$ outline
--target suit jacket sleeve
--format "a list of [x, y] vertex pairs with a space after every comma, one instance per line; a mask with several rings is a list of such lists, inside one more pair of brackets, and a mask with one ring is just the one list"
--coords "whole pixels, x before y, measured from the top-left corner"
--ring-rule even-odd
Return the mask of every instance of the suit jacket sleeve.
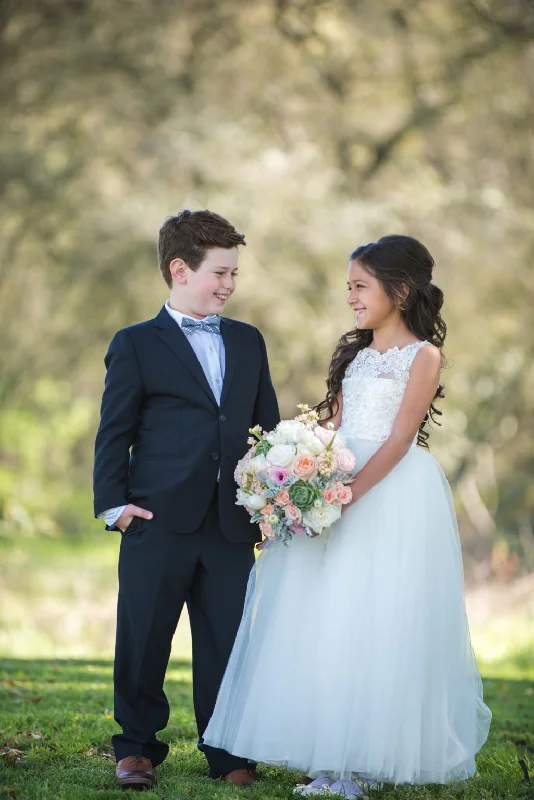
[[262, 355], [262, 365], [258, 390], [254, 411], [254, 425], [259, 424], [265, 431], [270, 431], [277, 425], [280, 420], [280, 415], [275, 391], [271, 379], [266, 348], [263, 337], [259, 331], [257, 331], [260, 342], [260, 346]]
[[129, 465], [130, 448], [135, 440], [143, 398], [143, 385], [138, 362], [133, 344], [127, 331], [123, 330], [117, 333], [111, 343], [105, 359], [107, 371], [101, 409], [101, 419], [95, 443], [94, 484], [94, 508], [95, 516], [108, 509], [127, 504], [127, 481]]

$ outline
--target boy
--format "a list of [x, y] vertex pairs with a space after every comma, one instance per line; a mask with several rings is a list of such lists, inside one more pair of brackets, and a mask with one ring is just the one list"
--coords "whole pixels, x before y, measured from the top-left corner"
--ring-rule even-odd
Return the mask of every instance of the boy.
[[[95, 450], [94, 488], [95, 515], [106, 520], [108, 530], [120, 530], [119, 589], [114, 679], [115, 717], [123, 732], [113, 737], [119, 785], [152, 786], [154, 768], [166, 758], [169, 747], [155, 736], [168, 723], [169, 707], [163, 688], [173, 637], [184, 602], [188, 605], [193, 645], [193, 697], [199, 737], [208, 724], [241, 617], [249, 571], [253, 564], [253, 545], [260, 537], [244, 509], [235, 506], [234, 468], [247, 449], [248, 429], [257, 424], [271, 430], [279, 421], [278, 405], [270, 377], [264, 341], [257, 328], [220, 316], [235, 287], [239, 246], [246, 241], [227, 220], [209, 211], [184, 211], [166, 220], [159, 233], [158, 255], [160, 269], [171, 294], [156, 318], [117, 332], [105, 358], [107, 373]], [[237, 785], [248, 785], [256, 779], [248, 761], [202, 744], [198, 745], [206, 755], [212, 778], [223, 778]]]

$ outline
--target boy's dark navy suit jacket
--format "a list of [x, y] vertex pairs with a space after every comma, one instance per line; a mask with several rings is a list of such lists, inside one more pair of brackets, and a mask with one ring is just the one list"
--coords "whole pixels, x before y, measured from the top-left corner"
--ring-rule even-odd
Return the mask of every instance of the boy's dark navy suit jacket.
[[[248, 449], [249, 428], [257, 424], [270, 431], [279, 421], [278, 405], [271, 381], [264, 341], [257, 329], [245, 323], [221, 318], [221, 332], [225, 347], [225, 374], [219, 408], [198, 360], [184, 333], [163, 306], [156, 318], [119, 331], [111, 342], [105, 361], [107, 372], [100, 424], [95, 444], [94, 500], [95, 515], [111, 508], [131, 503], [153, 511], [155, 524], [178, 534], [194, 532], [204, 520], [220, 471], [219, 504], [220, 525], [225, 538], [237, 542], [254, 542], [260, 538], [257, 526], [251, 525], [248, 513], [235, 505], [234, 467]], [[135, 517], [130, 527], [140, 524]]]

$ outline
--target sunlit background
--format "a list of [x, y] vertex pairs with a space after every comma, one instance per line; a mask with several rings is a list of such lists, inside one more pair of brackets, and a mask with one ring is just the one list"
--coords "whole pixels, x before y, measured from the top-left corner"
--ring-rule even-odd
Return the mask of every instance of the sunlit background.
[[[27, 0], [0, 4], [0, 225], [1, 283], [0, 534], [1, 654], [21, 657], [110, 656], [113, 647], [118, 538], [92, 519], [91, 487], [92, 452], [104, 375], [103, 356], [116, 329], [155, 315], [167, 294], [155, 261], [157, 230], [167, 214], [206, 207], [227, 216], [247, 237], [238, 289], [226, 313], [259, 326], [264, 333], [283, 414], [293, 416], [296, 403], [321, 400], [330, 355], [340, 334], [352, 326], [345, 293], [346, 255], [356, 246], [393, 231], [421, 237], [436, 259], [435, 280], [445, 291], [444, 315], [449, 327], [443, 422], [429, 442], [453, 486], [463, 541], [470, 620], [477, 654], [487, 665], [513, 653], [531, 654], [534, 640], [534, 422], [532, 412], [534, 392], [534, 10], [530, 0], [413, 0], [401, 4], [392, 0], [183, 0], [114, 0]], [[189, 654], [187, 624], [181, 623], [175, 644], [176, 654]]]

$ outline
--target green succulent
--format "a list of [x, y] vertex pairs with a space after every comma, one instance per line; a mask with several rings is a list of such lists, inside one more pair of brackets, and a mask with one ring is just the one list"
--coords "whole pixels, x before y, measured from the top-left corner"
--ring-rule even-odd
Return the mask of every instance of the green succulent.
[[303, 511], [309, 510], [312, 506], [317, 496], [317, 491], [308, 483], [304, 481], [297, 481], [290, 487], [289, 492], [290, 498], [293, 504], [299, 509]]

